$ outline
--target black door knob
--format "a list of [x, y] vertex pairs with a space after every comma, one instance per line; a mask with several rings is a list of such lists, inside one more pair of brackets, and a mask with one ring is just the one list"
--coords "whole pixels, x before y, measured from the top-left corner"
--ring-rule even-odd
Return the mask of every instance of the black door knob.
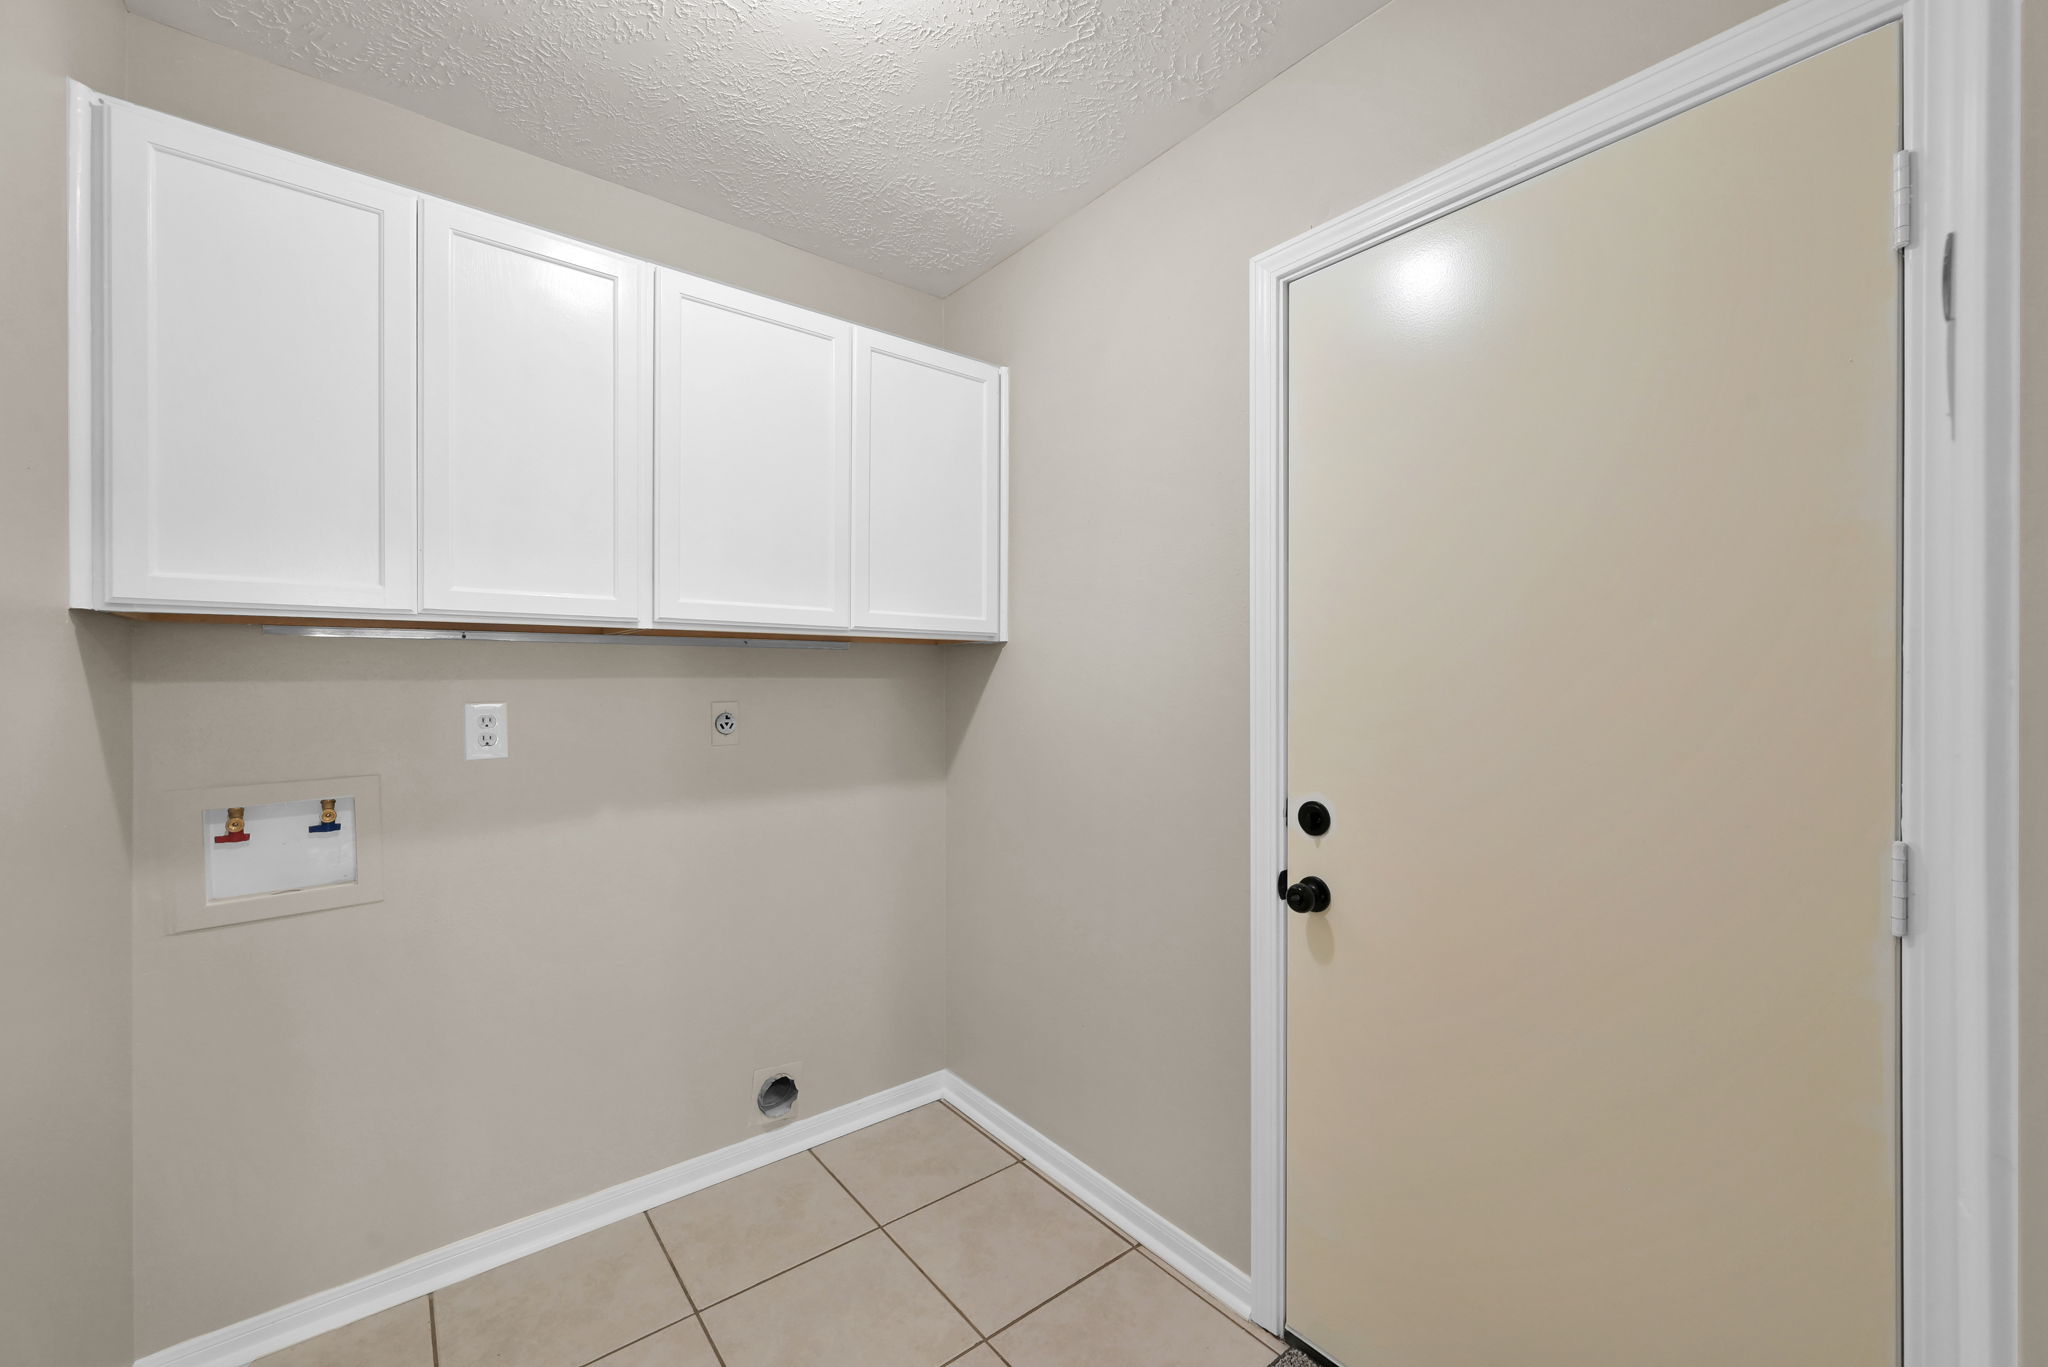
[[1321, 913], [1331, 905], [1331, 892], [1327, 884], [1318, 877], [1308, 876], [1286, 889], [1285, 900], [1292, 911], [1299, 913]]

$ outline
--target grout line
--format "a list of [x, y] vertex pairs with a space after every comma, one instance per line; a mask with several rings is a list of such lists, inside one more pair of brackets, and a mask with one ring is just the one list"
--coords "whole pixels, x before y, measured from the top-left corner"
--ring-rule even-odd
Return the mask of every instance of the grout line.
[[[1110, 1225], [1049, 1176], [1036, 1168], [942, 1098], [937, 1102], [1012, 1158], [1012, 1162], [947, 1194], [894, 1218], [887, 1224], [878, 1223], [878, 1228], [975, 1332], [982, 1335], [979, 1346], [987, 1346], [992, 1354], [1007, 1367], [1008, 1361], [992, 1341], [994, 1335], [1006, 1330], [1130, 1254], [1142, 1249], [1121, 1231]], [[1113, 1256], [1036, 1304], [984, 1335], [924, 1268], [894, 1238], [888, 1226], [1018, 1166], [1023, 1166], [1027, 1171], [1050, 1187], [1110, 1233], [1123, 1247]], [[845, 1183], [815, 1151], [810, 1150], [820, 1164], [872, 1220], [874, 1216]], [[1219, 1309], [1204, 1298], [1200, 1298], [1213, 1309]]]
[[[1232, 1312], [1216, 1303], [1207, 1293], [1196, 1287], [1185, 1277], [1149, 1250], [1139, 1246], [1138, 1251], [1157, 1267], [1195, 1296], [1206, 1305], [1253, 1339], [1263, 1349], [1269, 1348], [1270, 1344], [1261, 1332], [1256, 1332]], [[1279, 1354], [1284, 1356], [1286, 1349], [1281, 1349]]]
[[1024, 1165], [1093, 1220], [1128, 1247], [1142, 1247], [1136, 1241], [1083, 1202], [1049, 1174], [1026, 1161]]
[[990, 1336], [1007, 1330], [1073, 1289], [1127, 1256], [1135, 1250], [1126, 1248], [1044, 1299], [991, 1331]]
[[881, 1224], [845, 1183], [823, 1160], [814, 1149], [807, 1151], [821, 1167], [878, 1229], [882, 1228]]
[[426, 1296], [429, 1319], [431, 1361], [434, 1367], [439, 1367], [438, 1332], [433, 1292]]
[[680, 1319], [661, 1326], [647, 1333], [607, 1351], [598, 1358], [586, 1363], [582, 1367], [601, 1367], [603, 1360], [681, 1324], [689, 1322], [695, 1316], [685, 1316]]
[[[917, 1110], [927, 1109], [930, 1105], [938, 1105], [951, 1112], [971, 1129], [994, 1145], [1003, 1152], [1009, 1155], [1012, 1161], [994, 1170], [968, 1182], [959, 1187], [945, 1193], [894, 1217], [887, 1223], [892, 1224], [935, 1204], [970, 1187], [995, 1176], [1024, 1161], [1020, 1156], [968, 1119], [942, 1098], [903, 1114], [913, 1114]], [[808, 1150], [844, 1189], [845, 1182], [839, 1179], [838, 1175], [822, 1157], [818, 1150], [826, 1145], [821, 1145]], [[854, 1198], [857, 1205], [861, 1205], [864, 1212], [869, 1214], [869, 1219], [876, 1219], [858, 1199]], [[876, 1126], [871, 1125], [850, 1133], [857, 1134]], [[875, 1122], [875, 1125], [886, 1124], [887, 1120]], [[884, 1223], [877, 1220], [877, 1227], [882, 1227]], [[849, 1188], [846, 1193], [852, 1198], [852, 1193]], [[835, 1141], [827, 1141], [828, 1144]], [[891, 1117], [895, 1119], [902, 1117]], [[839, 1136], [845, 1138], [850, 1136]]]
[[949, 1101], [942, 1097], [936, 1103], [943, 1106], [972, 1129], [1019, 1161], [1025, 1161], [1022, 1155], [977, 1123]]
[[696, 1314], [696, 1297], [690, 1294], [690, 1284], [682, 1278], [682, 1269], [676, 1266], [676, 1255], [668, 1250], [668, 1240], [662, 1237], [662, 1226], [656, 1226], [652, 1213], [641, 1211], [641, 1219], [647, 1220], [647, 1232], [653, 1235], [653, 1246], [662, 1250], [662, 1256], [668, 1260], [668, 1270], [682, 1293], [682, 1298], [690, 1307], [690, 1314]]
[[719, 1367], [725, 1367], [725, 1363], [716, 1345], [697, 1305], [683, 1278], [671, 1252], [669, 1251], [657, 1225], [653, 1222], [650, 1210], [642, 1212], [677, 1281], [706, 1340], [712, 1350]]
[[[1011, 1162], [1001, 1165], [996, 1169], [926, 1202], [921, 1205], [892, 1218], [888, 1223], [892, 1223], [946, 1198], [979, 1182], [993, 1176], [1011, 1166], [1024, 1161], [1021, 1156], [1002, 1143], [966, 1117], [941, 1097], [902, 1114], [906, 1116], [936, 1106], [944, 1109], [950, 1112], [976, 1134], [985, 1139], [999, 1150], [1009, 1156]], [[823, 1144], [813, 1147], [809, 1152], [838, 1180], [838, 1175], [823, 1158], [820, 1150], [837, 1140], [828, 1140]], [[882, 1125], [890, 1123], [890, 1120], [900, 1119], [904, 1116], [896, 1116], [864, 1127], [860, 1130], [853, 1131], [848, 1135], [838, 1137], [842, 1139], [847, 1138], [854, 1134], [859, 1134]], [[884, 1222], [877, 1221], [878, 1227]], [[875, 1217], [869, 1211], [871, 1219]], [[853, 1195], [849, 1188], [848, 1195]], [[841, 1185], [846, 1185], [842, 1180]]]
[[879, 1231], [877, 1227], [862, 1232], [831, 1247], [808, 1257], [752, 1284], [706, 1305], [700, 1313], [721, 1306], [743, 1294], [844, 1248], [848, 1245]]
[[[971, 1352], [974, 1346], [986, 1341], [986, 1337], [975, 1323], [968, 1317], [945, 1291], [917, 1261], [908, 1254], [889, 1232], [888, 1228], [877, 1222], [877, 1228], [898, 1252], [941, 1296], [977, 1338], [978, 1342], [967, 1350]], [[871, 1220], [875, 1218], [872, 1213], [846, 1185], [820, 1158], [820, 1165], [860, 1208], [866, 1213]], [[817, 1156], [813, 1150], [813, 1157]]]
[[953, 1299], [894, 1239], [885, 1226], [880, 1230], [895, 1249], [941, 1296], [973, 1334], [977, 1336], [978, 1342], [986, 1342], [986, 1337], [975, 1323], [964, 1313]]
[[1051, 1297], [995, 1329], [984, 1340], [990, 1349], [1007, 1367], [1008, 1361], [993, 1342], [993, 1336], [1006, 1330], [1133, 1251], [1139, 1252], [1202, 1301], [1254, 1340], [1262, 1350], [1270, 1346], [1266, 1340], [1239, 1321], [1233, 1313], [1216, 1304], [1206, 1293], [1195, 1287], [1142, 1244], [1118, 1228], [1076, 1196], [1050, 1174], [1038, 1168], [1016, 1150], [991, 1133], [946, 1098], [941, 1097], [938, 1102], [991, 1142], [1012, 1155], [1018, 1163], [1061, 1195], [1124, 1245], [1124, 1250]]
[[643, 1211], [642, 1215], [662, 1252], [685, 1297], [693, 1315], [698, 1313], [698, 1308], [681, 1274], [672, 1254], [667, 1248], [658, 1228], [651, 1218], [651, 1212]]
[[[895, 1250], [909, 1262], [977, 1337], [976, 1343], [942, 1366], [950, 1367], [983, 1346], [1005, 1367], [1010, 1364], [992, 1339], [1135, 1252], [1246, 1334], [1263, 1350], [1269, 1346], [1265, 1340], [1150, 1251], [1107, 1222], [1046, 1173], [1039, 1170], [942, 1099], [938, 1102], [1014, 1160], [997, 1169], [892, 1219], [891, 1225], [1020, 1165], [1110, 1232], [1124, 1246], [1118, 1253], [986, 1334], [981, 1331], [952, 1298], [900, 1243], [813, 1148], [805, 1150], [871, 1223], [871, 1228], [738, 1291], [699, 1307], [649, 1210], [641, 1212], [693, 1313], [607, 1352], [607, 1357], [695, 1317], [720, 1367], [727, 1367], [703, 1312], [880, 1231]], [[433, 1293], [427, 1296], [435, 1366], [439, 1367], [438, 1326]], [[587, 1367], [600, 1367], [601, 1357]]]
[[1080, 1200], [1046, 1172], [1039, 1169], [1020, 1153], [1003, 1142], [969, 1117], [951, 1102], [942, 1097], [938, 1103], [950, 1110], [978, 1133], [1002, 1149], [1037, 1175], [1127, 1246], [1139, 1246], [1134, 1240]]
[[[1071, 1203], [1125, 1245], [1125, 1252], [1136, 1251], [1140, 1252], [1150, 1261], [1217, 1313], [1221, 1315], [1234, 1326], [1251, 1338], [1263, 1349], [1270, 1346], [1266, 1339], [1250, 1328], [1232, 1312], [1214, 1302], [1208, 1293], [1196, 1287], [1175, 1269], [1169, 1266], [1153, 1252], [1110, 1223], [1102, 1216], [1083, 1202], [1047, 1172], [1041, 1170], [961, 1111], [950, 1101], [942, 1097], [936, 1103], [944, 1106], [977, 1132], [1017, 1159], [1017, 1163], [1024, 1166]], [[1025, 1315], [1032, 1313], [1079, 1283], [1077, 1280], [1054, 1296], [1025, 1312]], [[1021, 1315], [992, 1331], [990, 1337], [1012, 1326], [1025, 1317]], [[1079, 1280], [1085, 1280], [1118, 1259], [1113, 1258]], [[992, 1342], [988, 1345], [1001, 1356]], [[984, 1181], [988, 1178], [984, 1178], [977, 1181]]]
[[[701, 1306], [697, 1306], [692, 1296], [691, 1301], [693, 1307], [700, 1318], [710, 1309], [723, 1304], [743, 1294], [780, 1277], [799, 1268], [839, 1250], [860, 1239], [879, 1230], [880, 1226], [874, 1223], [872, 1215], [858, 1202], [857, 1198], [853, 1198], [851, 1193], [847, 1192], [849, 1199], [853, 1199], [855, 1204], [866, 1218], [870, 1219], [872, 1227], [819, 1252], [809, 1256], [758, 1281]], [[825, 1168], [828, 1176], [833, 1176], [833, 1181], [838, 1182], [836, 1175], [832, 1175], [829, 1168]], [[690, 1295], [685, 1285], [686, 1298]], [[838, 1184], [845, 1190], [843, 1182]], [[812, 1153], [808, 1149], [802, 1153]], [[659, 1240], [659, 1232], [657, 1228], [656, 1233]], [[666, 1247], [664, 1242], [663, 1248], [666, 1254]], [[671, 1258], [671, 1267], [675, 1266]], [[708, 1324], [706, 1330], [709, 1338]], [[679, 1273], [677, 1280], [681, 1281]], [[821, 1161], [820, 1166], [824, 1167]]]
[[848, 1188], [846, 1184], [814, 1148], [805, 1151], [849, 1198], [876, 1229], [881, 1229], [881, 1224], [865, 1204]]
[[701, 1312], [696, 1316], [697, 1324], [713, 1354], [718, 1367], [727, 1367], [721, 1351], [717, 1346], [707, 1321]]
[[994, 1171], [967, 1183], [961, 1187], [894, 1217], [887, 1223], [892, 1225], [926, 1209], [1004, 1173], [1015, 1167], [1020, 1166], [1020, 1162], [1011, 1162]]
[[[1083, 1202], [1049, 1174], [1038, 1168], [965, 1114], [948, 1099], [941, 1097], [936, 1103], [951, 1111], [971, 1128], [1008, 1153], [1029, 1171], [1042, 1180], [1090, 1218], [1099, 1224], [1113, 1236], [1125, 1245], [1125, 1252], [1136, 1251], [1141, 1252], [1144, 1256], [1214, 1311], [1222, 1316], [1234, 1326], [1251, 1338], [1263, 1349], [1270, 1346], [1266, 1339], [1250, 1328], [1232, 1312], [1221, 1306], [1216, 1304], [1209, 1294], [1194, 1286], [1180, 1273], [1166, 1264], [1150, 1250], [1110, 1223], [1102, 1216]], [[1041, 1308], [1059, 1295], [1079, 1284], [1079, 1280], [1084, 1280], [1107, 1267], [1110, 1263], [1118, 1260], [1124, 1254], [1119, 1254], [1117, 1258], [1111, 1259], [1062, 1290], [1025, 1313], [1027, 1315]], [[1012, 1326], [1025, 1316], [1021, 1315], [991, 1332], [990, 1337]], [[1000, 1358], [1000, 1354], [992, 1342], [988, 1345]], [[976, 1182], [988, 1180], [985, 1176]], [[998, 1171], [1006, 1171], [1007, 1167]], [[906, 1217], [898, 1216], [899, 1220]], [[997, 1174], [988, 1174], [992, 1177]], [[976, 1185], [970, 1182], [969, 1186]], [[947, 1199], [941, 1196], [940, 1200]], [[916, 1213], [912, 1211], [905, 1214]]]

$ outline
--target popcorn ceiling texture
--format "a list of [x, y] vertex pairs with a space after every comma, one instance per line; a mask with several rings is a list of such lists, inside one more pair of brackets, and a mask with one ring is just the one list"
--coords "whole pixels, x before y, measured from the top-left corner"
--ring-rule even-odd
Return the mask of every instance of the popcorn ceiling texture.
[[1382, 0], [127, 0], [134, 13], [323, 78], [934, 294], [949, 294], [1372, 9]]

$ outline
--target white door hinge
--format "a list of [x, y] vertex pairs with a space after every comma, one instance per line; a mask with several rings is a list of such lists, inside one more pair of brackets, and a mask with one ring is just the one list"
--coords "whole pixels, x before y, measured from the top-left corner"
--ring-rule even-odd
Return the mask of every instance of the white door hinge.
[[1912, 245], [1914, 234], [1914, 211], [1915, 187], [1913, 154], [1908, 150], [1901, 149], [1895, 153], [1893, 164], [1892, 191], [1892, 228], [1894, 249], [1902, 251]]
[[1891, 844], [1890, 859], [1890, 917], [1892, 934], [1902, 940], [1907, 937], [1910, 926], [1910, 900], [1911, 896], [1909, 846], [1904, 841], [1896, 841]]

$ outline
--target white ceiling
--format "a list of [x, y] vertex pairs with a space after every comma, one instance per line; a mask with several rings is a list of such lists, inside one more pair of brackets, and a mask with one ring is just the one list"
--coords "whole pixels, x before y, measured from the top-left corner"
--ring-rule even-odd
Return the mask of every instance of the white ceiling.
[[131, 11], [938, 295], [966, 283], [1385, 0], [127, 0]]

